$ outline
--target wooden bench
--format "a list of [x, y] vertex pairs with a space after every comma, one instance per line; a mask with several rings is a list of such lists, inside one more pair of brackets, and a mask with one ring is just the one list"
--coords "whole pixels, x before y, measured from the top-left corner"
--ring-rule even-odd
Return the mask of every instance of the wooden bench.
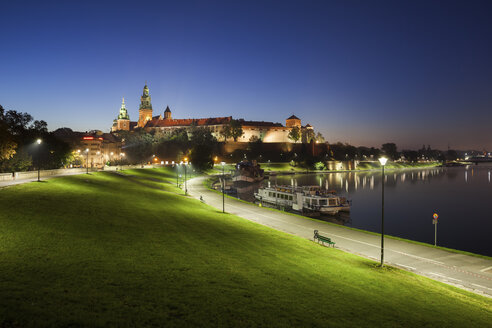
[[335, 243], [336, 242], [331, 241], [331, 240], [329, 237], [323, 236], [318, 233], [318, 230], [314, 230], [314, 241], [318, 240], [318, 244], [321, 241], [323, 245], [326, 243], [330, 246], [334, 247]]

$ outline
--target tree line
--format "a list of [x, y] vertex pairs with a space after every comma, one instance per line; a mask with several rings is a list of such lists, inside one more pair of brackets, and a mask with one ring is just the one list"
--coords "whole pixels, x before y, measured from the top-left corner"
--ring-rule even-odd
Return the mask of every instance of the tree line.
[[[454, 160], [458, 157], [457, 152], [453, 150], [443, 152], [424, 145], [420, 150], [398, 150], [395, 143], [384, 143], [381, 148], [369, 147], [359, 147], [339, 142], [331, 144], [326, 143], [322, 134], [311, 129], [302, 129], [295, 127], [291, 130], [288, 136], [295, 144], [281, 144], [273, 151], [271, 145], [265, 144], [259, 137], [251, 137], [246, 148], [237, 149], [227, 154], [223, 146], [225, 141], [230, 138], [236, 141], [244, 134], [239, 120], [232, 120], [219, 133], [220, 142], [209, 128], [193, 125], [190, 129], [178, 128], [170, 132], [156, 130], [148, 132], [138, 127], [133, 132], [123, 131], [117, 132], [124, 144], [125, 162], [132, 163], [152, 162], [154, 158], [181, 160], [186, 156], [199, 169], [205, 169], [213, 166], [217, 156], [228, 162], [237, 162], [245, 159], [249, 160], [290, 162], [296, 165], [312, 168], [323, 165], [327, 160], [377, 160], [382, 154], [393, 160], [402, 160], [413, 162], [420, 160], [431, 160], [435, 161]], [[4, 109], [0, 104], [0, 172], [22, 171], [36, 168], [51, 169], [67, 166], [74, 160], [69, 145], [58, 138], [52, 132], [48, 132], [47, 123], [42, 120], [35, 120], [30, 114]], [[41, 144], [35, 143], [38, 138], [42, 140]]]
[[[47, 123], [42, 120], [35, 120], [30, 114], [6, 109], [0, 105], [0, 172], [11, 172], [24, 171], [37, 168], [48, 169], [53, 169], [65, 166], [70, 162], [71, 154], [71, 150], [69, 145], [56, 137], [52, 132], [48, 132]], [[35, 142], [40, 139], [42, 143]]]

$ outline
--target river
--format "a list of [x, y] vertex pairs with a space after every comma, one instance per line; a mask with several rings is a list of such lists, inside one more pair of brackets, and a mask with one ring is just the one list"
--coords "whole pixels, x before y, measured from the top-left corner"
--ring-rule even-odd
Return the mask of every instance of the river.
[[[485, 255], [492, 256], [492, 184], [491, 180], [492, 164], [482, 164], [464, 167], [398, 170], [385, 172], [385, 234], [432, 244], [434, 243], [433, 213], [438, 213], [437, 245]], [[238, 189], [238, 198], [254, 201], [253, 193], [262, 185], [272, 184], [287, 185], [294, 183], [298, 185], [319, 185], [347, 196], [352, 200], [351, 212], [333, 217], [318, 218], [348, 226], [375, 232], [381, 232], [381, 171], [364, 171], [360, 172], [349, 172], [314, 174], [279, 175], [261, 183]]]

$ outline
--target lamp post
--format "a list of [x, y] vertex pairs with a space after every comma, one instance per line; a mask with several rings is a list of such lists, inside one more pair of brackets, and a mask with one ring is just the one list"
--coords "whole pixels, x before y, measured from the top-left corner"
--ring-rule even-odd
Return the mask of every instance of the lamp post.
[[223, 213], [225, 213], [225, 177], [224, 172], [225, 162], [221, 162], [222, 168], [222, 186], [223, 204]]
[[[37, 158], [38, 164], [37, 162], [38, 170], [38, 182], [42, 181], [40, 179], [40, 147], [38, 147], [37, 150]], [[36, 141], [36, 142], [38, 146], [42, 143], [42, 139], [38, 138]]]
[[176, 187], [179, 187], [179, 167], [178, 163], [175, 164], [176, 170]]
[[188, 158], [185, 157], [184, 160], [185, 160], [184, 164], [185, 176], [185, 195], [187, 195], [187, 172]]
[[89, 148], [86, 148], [85, 153], [86, 151], [86, 174], [89, 174], [88, 166], [89, 164]]
[[380, 163], [382, 168], [382, 207], [381, 228], [381, 267], [383, 266], [384, 260], [384, 181], [385, 177], [384, 172], [384, 167], [387, 161], [387, 158], [383, 157], [382, 157], [378, 159]]

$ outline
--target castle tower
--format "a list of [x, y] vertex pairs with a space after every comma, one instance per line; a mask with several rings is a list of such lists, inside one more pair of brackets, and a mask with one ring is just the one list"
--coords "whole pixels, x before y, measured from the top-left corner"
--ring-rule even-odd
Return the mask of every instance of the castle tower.
[[130, 119], [127, 110], [125, 106], [124, 98], [123, 96], [122, 103], [119, 114], [113, 125], [112, 131], [124, 130], [129, 131], [130, 127]]
[[167, 120], [172, 120], [171, 111], [169, 107], [170, 106], [167, 106], [165, 111], [164, 112], [164, 119]]
[[140, 127], [144, 127], [147, 122], [148, 121], [152, 119], [152, 109], [151, 98], [149, 94], [149, 89], [147, 85], [148, 84], [145, 84], [141, 98], [141, 103], [139, 107], [139, 118], [137, 126]]
[[301, 120], [297, 117], [294, 115], [293, 115], [286, 119], [286, 127], [296, 127], [301, 128]]

